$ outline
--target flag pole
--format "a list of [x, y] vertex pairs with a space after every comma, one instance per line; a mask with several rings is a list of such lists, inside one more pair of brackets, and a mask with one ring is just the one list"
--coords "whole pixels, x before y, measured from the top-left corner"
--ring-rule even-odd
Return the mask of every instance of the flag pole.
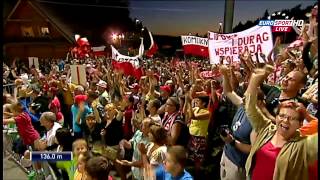
[[235, 0], [225, 0], [225, 4], [224, 21], [224, 27], [223, 29], [224, 33], [231, 33], [232, 31], [233, 22], [234, 10], [234, 6]]

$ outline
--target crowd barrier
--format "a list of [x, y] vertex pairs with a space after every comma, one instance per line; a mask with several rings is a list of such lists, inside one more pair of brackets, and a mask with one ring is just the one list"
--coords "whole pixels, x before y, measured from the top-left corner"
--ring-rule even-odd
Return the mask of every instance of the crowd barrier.
[[[3, 153], [3, 157], [13, 161], [28, 177], [29, 180], [57, 180], [57, 178], [53, 170], [49, 164], [48, 162], [41, 162], [41, 166], [42, 170], [40, 174], [38, 170], [36, 170], [34, 162], [30, 167], [24, 167], [24, 166], [21, 160], [22, 160], [22, 155], [16, 152], [14, 152], [13, 147], [14, 142], [19, 138], [18, 132], [16, 128], [14, 127], [4, 127], [3, 132]], [[28, 151], [32, 152], [32, 148], [30, 146]]]

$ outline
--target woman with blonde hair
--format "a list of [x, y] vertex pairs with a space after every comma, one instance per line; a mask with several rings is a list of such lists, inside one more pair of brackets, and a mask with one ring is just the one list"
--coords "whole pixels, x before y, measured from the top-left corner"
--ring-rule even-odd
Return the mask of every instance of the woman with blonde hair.
[[112, 103], [105, 105], [105, 109], [106, 115], [102, 122], [104, 124], [104, 128], [101, 131], [102, 140], [106, 146], [117, 146], [122, 139], [123, 139], [122, 120], [122, 113], [117, 110], [115, 105]]

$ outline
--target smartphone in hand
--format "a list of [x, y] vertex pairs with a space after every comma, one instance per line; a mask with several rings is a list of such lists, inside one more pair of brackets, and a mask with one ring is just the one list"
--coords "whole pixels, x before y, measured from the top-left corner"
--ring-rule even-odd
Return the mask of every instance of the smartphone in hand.
[[225, 137], [229, 134], [232, 134], [232, 132], [228, 126], [226, 125], [222, 125], [219, 130], [219, 132], [221, 136]]

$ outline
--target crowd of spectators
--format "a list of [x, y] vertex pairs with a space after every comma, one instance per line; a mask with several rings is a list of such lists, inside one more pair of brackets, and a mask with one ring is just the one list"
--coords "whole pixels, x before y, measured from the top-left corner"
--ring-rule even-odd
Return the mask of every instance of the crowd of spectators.
[[[52, 61], [45, 64], [40, 63], [40, 69], [18, 67], [15, 60], [10, 67], [4, 66], [4, 83], [15, 83], [13, 94], [3, 94], [3, 125], [15, 124], [21, 139], [19, 152], [24, 159], [29, 159], [28, 154], [29, 146], [34, 151], [49, 151], [56, 152], [73, 151], [73, 161], [63, 161], [50, 164], [60, 179], [89, 180], [113, 179], [117, 176], [124, 179], [197, 179], [243, 180], [248, 177], [254, 180], [317, 179], [318, 125], [318, 56], [317, 23], [316, 17], [311, 16], [309, 22], [301, 30], [298, 40], [304, 43], [300, 46], [289, 47], [279, 50], [280, 39], [276, 38], [273, 50], [269, 55], [242, 52], [239, 63], [225, 64], [222, 57], [221, 64], [212, 65], [204, 61], [198, 63], [154, 60], [153, 64], [141, 61], [141, 66], [144, 70], [144, 75], [139, 79], [128, 76], [112, 67], [112, 60], [106, 57]], [[82, 85], [71, 83], [70, 64], [86, 64], [87, 83]], [[201, 71], [212, 71], [213, 77], [201, 77]], [[254, 62], [251, 56], [257, 56], [260, 61]], [[214, 165], [212, 173], [208, 173], [210, 165]], [[41, 166], [37, 166], [37, 172], [41, 173]], [[116, 171], [116, 175], [109, 172]]]

